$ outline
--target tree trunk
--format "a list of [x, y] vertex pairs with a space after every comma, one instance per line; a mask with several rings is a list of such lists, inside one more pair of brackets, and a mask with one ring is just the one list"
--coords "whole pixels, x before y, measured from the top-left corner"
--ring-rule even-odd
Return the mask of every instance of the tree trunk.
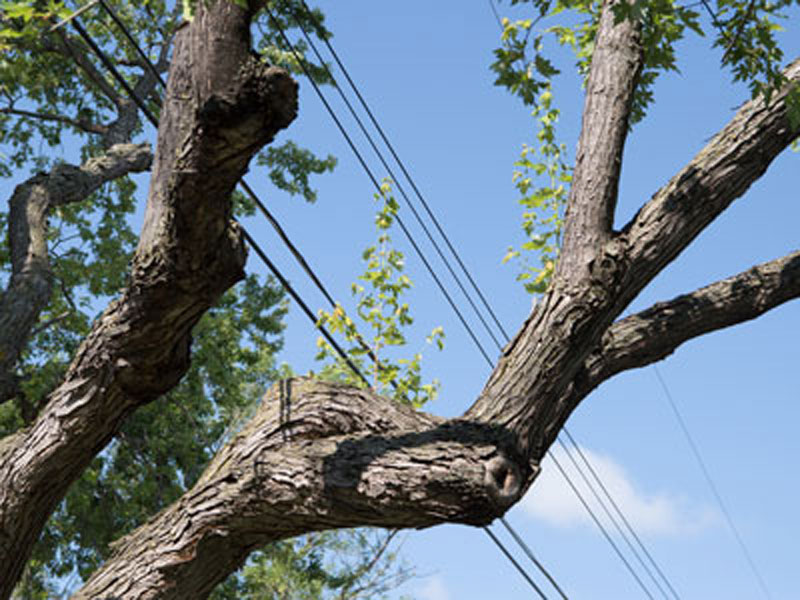
[[0, 453], [0, 598], [8, 598], [49, 515], [93, 457], [111, 440], [127, 414], [171, 389], [188, 369], [192, 326], [226, 289], [243, 277], [245, 251], [238, 227], [231, 220], [231, 191], [245, 172], [251, 156], [294, 119], [296, 112], [296, 84], [285, 71], [263, 64], [249, 53], [250, 12], [227, 0], [207, 7], [199, 3], [195, 20], [178, 31], [159, 133], [145, 221], [127, 289], [100, 316], [77, 352], [62, 384], [53, 392], [33, 425], [1, 441]]
[[[633, 90], [642, 59], [636, 26], [611, 19], [612, 2], [606, 2], [597, 35], [584, 112], [582, 143], [570, 197], [564, 251], [552, 287], [504, 351], [481, 395], [461, 419], [446, 420], [420, 413], [364, 390], [305, 379], [286, 380], [269, 391], [252, 421], [219, 452], [195, 486], [176, 502], [116, 544], [113, 554], [77, 594], [76, 598], [203, 598], [259, 545], [310, 531], [352, 526], [425, 527], [444, 522], [486, 525], [520, 499], [537, 475], [539, 462], [568, 416], [591, 389], [615, 373], [657, 359], [690, 337], [749, 318], [800, 294], [797, 254], [792, 255], [615, 323], [627, 303], [709, 223], [749, 187], [796, 136], [788, 124], [785, 89], [766, 106], [760, 99], [746, 103], [727, 126], [619, 232], [610, 230]], [[0, 575], [0, 598], [8, 596], [47, 517], [72, 482], [115, 433], [126, 414], [172, 387], [188, 366], [191, 327], [222, 292], [242, 275], [244, 253], [237, 227], [230, 222], [230, 193], [254, 152], [294, 118], [296, 86], [284, 71], [260, 65], [249, 53], [249, 11], [230, 1], [198, 5], [195, 20], [178, 32], [161, 123], [147, 213], [128, 288], [104, 313], [79, 351], [65, 379], [32, 426], [3, 441], [0, 450], [0, 563], [10, 568]], [[792, 82], [800, 81], [800, 61], [785, 71]], [[652, 335], [667, 326], [673, 335]]]

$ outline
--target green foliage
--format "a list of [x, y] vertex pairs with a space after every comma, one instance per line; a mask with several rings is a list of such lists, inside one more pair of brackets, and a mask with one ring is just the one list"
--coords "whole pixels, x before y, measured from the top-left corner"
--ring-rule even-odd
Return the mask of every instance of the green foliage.
[[[521, 158], [515, 162], [513, 180], [520, 194], [520, 203], [524, 208], [522, 224], [527, 240], [519, 249], [509, 248], [502, 262], [514, 260], [522, 266], [518, 278], [530, 293], [542, 293], [547, 289], [556, 265], [572, 169], [566, 158], [566, 145], [556, 139], [555, 128], [559, 115], [553, 99], [553, 79], [560, 74], [548, 52], [547, 37], [572, 51], [576, 60], [576, 70], [583, 79], [589, 74], [602, 3], [598, 0], [511, 0], [510, 5], [530, 5], [534, 18], [516, 20], [502, 19], [501, 43], [491, 67], [496, 75], [495, 84], [502, 86], [530, 107], [537, 126], [535, 146], [523, 146]], [[712, 46], [723, 48], [722, 65], [731, 68], [734, 80], [747, 83], [753, 97], [760, 96], [769, 102], [773, 94], [787, 82], [780, 69], [783, 56], [775, 34], [781, 30], [777, 21], [784, 17], [782, 11], [794, 2], [787, 0], [771, 3], [754, 2], [750, 0], [719, 0], [711, 26], [716, 36]], [[678, 70], [675, 45], [689, 32], [703, 37], [705, 33], [698, 11], [672, 0], [634, 0], [614, 4], [615, 20], [631, 19], [639, 23], [644, 62], [633, 98], [630, 121], [631, 126], [644, 118], [648, 107], [654, 100], [654, 84], [661, 73]], [[796, 85], [788, 93], [789, 118], [794, 127], [800, 127], [800, 89]]]
[[350, 530], [320, 532], [273, 544], [251, 556], [238, 578], [232, 578], [217, 588], [211, 596], [211, 600], [271, 600], [277, 598], [284, 600], [345, 600], [385, 598], [387, 593], [412, 576], [412, 571], [403, 565], [397, 566], [397, 552], [389, 549], [396, 532], [362, 528]]
[[38, 36], [44, 26], [49, 26], [52, 20], [65, 18], [70, 12], [61, 1], [49, 0], [45, 2], [15, 1], [5, 0], [0, 3], [0, 53], [12, 50], [14, 46], [22, 41], [29, 41]]
[[[378, 236], [376, 245], [366, 248], [362, 254], [367, 269], [359, 278], [362, 283], [353, 283], [351, 290], [356, 300], [357, 316], [372, 331], [367, 340], [358, 333], [355, 321], [348, 316], [340, 304], [332, 312], [320, 311], [319, 324], [326, 326], [331, 333], [341, 333], [348, 343], [348, 354], [363, 372], [370, 372], [373, 389], [381, 393], [391, 385], [391, 394], [395, 399], [418, 408], [437, 397], [439, 382], [423, 383], [421, 373], [422, 353], [417, 351], [411, 358], [400, 358], [394, 361], [384, 356], [384, 350], [391, 347], [401, 347], [407, 344], [405, 331], [413, 322], [408, 303], [403, 300], [404, 293], [411, 288], [411, 280], [404, 273], [404, 255], [392, 246], [389, 230], [395, 219], [399, 207], [391, 192], [390, 182], [385, 181], [375, 199], [383, 204], [375, 219]], [[319, 337], [317, 360], [333, 359], [321, 375], [359, 385], [364, 384], [342, 360], [324, 338]], [[443, 349], [444, 335], [443, 327], [436, 327], [427, 338], [428, 343]], [[365, 367], [366, 359], [373, 357], [374, 361]]]
[[[751, 0], [718, 0], [710, 24], [703, 25], [695, 3], [686, 5], [675, 0], [635, 0], [614, 4], [615, 18], [619, 21], [629, 18], [640, 25], [644, 63], [633, 101], [631, 123], [635, 124], [645, 117], [647, 107], [654, 101], [653, 91], [655, 82], [661, 73], [678, 70], [676, 59], [676, 44], [688, 33], [705, 36], [709, 28], [714, 34], [713, 46], [722, 49], [721, 65], [731, 69], [734, 81], [742, 81], [747, 85], [753, 98], [760, 96], [769, 102], [773, 94], [788, 82], [781, 71], [784, 55], [776, 36], [782, 30], [779, 21], [786, 18], [785, 9], [797, 3], [792, 0], [781, 0], [777, 2], [755, 2]], [[602, 3], [597, 0], [512, 0], [511, 4], [530, 4], [536, 18], [516, 21], [504, 20], [500, 47], [495, 50], [495, 61], [491, 67], [497, 76], [495, 82], [521, 98], [526, 105], [531, 105], [558, 72], [545, 50], [544, 38], [552, 34], [560, 45], [570, 47], [575, 54], [577, 71], [584, 77], [588, 74]], [[800, 107], [795, 94], [789, 100], [792, 123], [800, 123]], [[557, 18], [561, 22], [536, 30], [539, 24]]]
[[[274, 357], [281, 344], [282, 321], [288, 305], [273, 281], [250, 277], [228, 292], [194, 329], [192, 366], [179, 385], [164, 397], [132, 414], [114, 440], [97, 456], [50, 519], [14, 597], [34, 600], [65, 596], [108, 556], [111, 543], [178, 498], [196, 480], [214, 453], [251, 416], [264, 389], [289, 369], [276, 367]], [[125, 95], [68, 24], [51, 34], [50, 27], [73, 12], [54, 0], [0, 1], [0, 176], [23, 180], [29, 171], [49, 171], [65, 158], [78, 163], [106, 151], [102, 131], [116, 122]], [[26, 406], [39, 407], [57, 385], [97, 312], [123, 287], [136, 241], [130, 219], [141, 196], [134, 179], [122, 178], [108, 184], [81, 202], [61, 207], [50, 215], [48, 239], [55, 286], [37, 331], [18, 365]], [[218, 588], [217, 598], [255, 598], [292, 597], [372, 598], [382, 596], [387, 585], [396, 585], [408, 572], [382, 542], [392, 538], [388, 532], [361, 530], [328, 533], [283, 542], [257, 552], [243, 569]], [[182, 19], [184, 4], [152, 0], [139, 3], [107, 0], [154, 63], [168, 54], [173, 34]], [[275, 186], [312, 202], [316, 197], [310, 177], [332, 170], [334, 157], [319, 158], [290, 141], [261, 155]], [[133, 88], [146, 76], [145, 66], [104, 11], [98, 5], [79, 16], [82, 25], [111, 58]], [[256, 16], [255, 44], [263, 55], [298, 72], [300, 67], [263, 11]], [[23, 427], [22, 401], [0, 404], [0, 437]], [[0, 210], [0, 289], [7, 284], [10, 269], [5, 208]], [[290, 31], [298, 27], [291, 13], [299, 3], [276, 2], [270, 5], [282, 27]], [[299, 12], [299, 18], [319, 39], [329, 36], [320, 13]], [[235, 216], [254, 214], [254, 205], [238, 191], [233, 197]], [[311, 63], [311, 72], [319, 84], [328, 82], [323, 67]], [[159, 88], [144, 100], [155, 110]], [[131, 140], [143, 133], [141, 122], [132, 129]]]
[[[552, 278], [560, 247], [564, 208], [566, 204], [572, 169], [566, 161], [566, 146], [557, 141], [555, 129], [560, 111], [552, 106], [552, 92], [546, 88], [538, 97], [533, 113], [538, 125], [536, 147], [524, 146], [519, 160], [514, 163], [515, 169], [512, 178], [521, 197], [519, 201], [523, 208], [523, 229], [528, 239], [517, 251], [510, 247], [502, 262], [517, 259], [521, 264], [521, 271], [517, 278], [529, 293], [544, 293]], [[538, 259], [538, 264], [531, 261], [530, 252]]]
[[257, 156], [257, 164], [268, 167], [270, 179], [275, 186], [293, 195], [299, 194], [308, 202], [315, 202], [317, 198], [317, 193], [310, 185], [309, 178], [311, 174], [320, 174], [332, 171], [338, 162], [334, 156], [329, 155], [324, 159], [317, 158], [311, 151], [298, 147], [296, 143], [290, 140], [279, 146], [269, 146]]

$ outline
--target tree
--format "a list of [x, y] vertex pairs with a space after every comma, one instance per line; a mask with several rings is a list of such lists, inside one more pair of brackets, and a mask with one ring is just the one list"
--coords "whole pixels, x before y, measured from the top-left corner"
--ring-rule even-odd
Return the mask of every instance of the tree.
[[[582, 133], [570, 185], [559, 258], [543, 295], [504, 353], [480, 396], [461, 419], [446, 420], [419, 412], [362, 388], [303, 378], [288, 379], [270, 389], [252, 419], [221, 448], [194, 486], [175, 502], [117, 544], [113, 553], [88, 581], [77, 597], [204, 597], [258, 545], [324, 529], [366, 525], [400, 528], [451, 522], [483, 524], [504, 513], [534, 481], [541, 458], [569, 414], [595, 386], [619, 372], [656, 361], [690, 338], [754, 317], [799, 294], [797, 252], [621, 320], [618, 316], [642, 288], [766, 170], [772, 160], [795, 139], [793, 96], [800, 66], [795, 62], [775, 76], [773, 55], [753, 63], [746, 77], [768, 76], [728, 125], [619, 232], [611, 228], [623, 147], [630, 125], [645, 109], [651, 70], [666, 66], [662, 16], [678, 14], [671, 4], [656, 4], [649, 14], [641, 4], [575, 5], [588, 10], [583, 62], [588, 74]], [[145, 222], [125, 290], [92, 326], [59, 383], [28, 426], [4, 438], [1, 448], [2, 562], [11, 566], [0, 587], [6, 597], [19, 576], [44, 523], [68, 489], [134, 411], [171, 389], [189, 367], [189, 333], [200, 317], [242, 274], [244, 250], [237, 226], [230, 222], [232, 190], [254, 153], [295, 116], [294, 86], [287, 72], [258, 63], [249, 51], [248, 26], [259, 7], [220, 2], [197, 6], [194, 20], [177, 30]], [[750, 8], [737, 5], [727, 26], [734, 66], [753, 54], [736, 52], [736, 44], [752, 42]], [[2, 300], [11, 301], [33, 270], [16, 267]], [[5, 324], [1, 331], [20, 331]]]

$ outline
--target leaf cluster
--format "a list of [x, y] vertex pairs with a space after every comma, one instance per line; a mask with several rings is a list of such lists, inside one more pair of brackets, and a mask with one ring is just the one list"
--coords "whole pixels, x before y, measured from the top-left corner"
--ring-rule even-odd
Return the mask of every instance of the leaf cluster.
[[[553, 103], [553, 79], [560, 74], [546, 43], [547, 37], [573, 52], [577, 72], [585, 80], [589, 73], [602, 3], [595, 0], [511, 0], [510, 5], [529, 5], [533, 18], [518, 20], [501, 19], [502, 32], [491, 68], [496, 75], [495, 84], [503, 87], [531, 108], [536, 124], [536, 145], [524, 146], [519, 160], [514, 163], [513, 179], [523, 207], [522, 224], [527, 240], [517, 249], [510, 247], [502, 262], [516, 260], [522, 265], [518, 278], [530, 293], [541, 293], [546, 290], [556, 264], [572, 168], [566, 157], [566, 145], [555, 138], [555, 127], [560, 113]], [[713, 46], [723, 49], [721, 64], [731, 69], [734, 81], [746, 82], [753, 97], [760, 96], [768, 103], [775, 92], [787, 83], [780, 66], [784, 56], [775, 33], [782, 31], [779, 22], [793, 1], [761, 2], [753, 0], [719, 0], [710, 18], [715, 37]], [[705, 37], [708, 26], [701, 23], [701, 15], [690, 5], [683, 5], [673, 0], [633, 0], [613, 4], [616, 22], [628, 19], [638, 23], [643, 63], [633, 98], [629, 122], [631, 126], [645, 118], [648, 106], [655, 100], [654, 87], [660, 73], [679, 71], [676, 55], [677, 43], [689, 33]], [[788, 94], [789, 117], [794, 127], [800, 126], [800, 89], [796, 86]]]
[[[413, 286], [410, 278], [404, 273], [405, 259], [403, 253], [393, 247], [389, 231], [400, 207], [392, 194], [390, 182], [386, 179], [375, 199], [383, 204], [376, 215], [377, 243], [366, 248], [361, 255], [366, 269], [358, 278], [361, 283], [352, 283], [351, 290], [356, 300], [356, 313], [361, 323], [365, 324], [372, 333], [365, 338], [357, 330], [356, 322], [347, 315], [343, 307], [339, 304], [332, 312], [320, 311], [319, 326], [325, 325], [332, 333], [341, 333], [349, 345], [348, 354], [361, 370], [371, 373], [373, 387], [378, 393], [391, 386], [391, 395], [398, 400], [418, 408], [436, 397], [439, 387], [437, 380], [424, 384], [421, 373], [422, 352], [416, 352], [409, 358], [391, 359], [383, 354], [388, 347], [400, 348], [407, 344], [406, 329], [414, 323], [408, 303], [404, 301], [404, 294]], [[361, 381], [335, 352], [325, 339], [319, 337], [317, 360], [333, 359], [320, 375], [360, 385]], [[444, 341], [444, 330], [437, 326], [426, 339], [429, 344], [435, 344], [441, 351]], [[372, 364], [366, 367], [366, 360], [371, 358]]]

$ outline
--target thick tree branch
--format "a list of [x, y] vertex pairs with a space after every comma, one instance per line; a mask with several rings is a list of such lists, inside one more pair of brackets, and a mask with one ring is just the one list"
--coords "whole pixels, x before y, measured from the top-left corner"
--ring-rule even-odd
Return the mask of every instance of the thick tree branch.
[[[486, 523], [501, 514], [523, 494], [538, 471], [535, 463], [527, 465], [517, 452], [516, 434], [496, 426], [444, 419], [417, 412], [367, 391], [305, 379], [283, 381], [267, 393], [254, 420], [217, 455], [196, 486], [166, 511], [119, 542], [114, 554], [75, 597], [79, 599], [111, 596], [149, 598], [203, 598], [258, 545], [321, 529], [369, 525], [387, 527], [425, 527], [441, 522]], [[750, 319], [800, 295], [800, 251], [630, 316], [615, 324], [602, 339], [601, 349], [593, 353], [562, 399], [559, 423], [598, 384], [620, 371], [656, 361], [690, 338]]]
[[0, 598], [8, 598], [49, 515], [92, 458], [112, 439], [127, 414], [172, 388], [188, 368], [192, 326], [226, 289], [242, 277], [245, 253], [238, 229], [231, 221], [231, 194], [253, 155], [296, 117], [296, 84], [284, 70], [264, 65], [250, 54], [249, 28], [251, 13], [232, 2], [221, 1], [209, 4], [199, 3], [194, 21], [178, 31], [161, 122], [145, 220], [127, 288], [101, 315], [76, 353], [62, 384], [53, 392], [33, 425], [0, 442]]
[[305, 379], [283, 381], [266, 395], [254, 420], [219, 452], [196, 485], [177, 502], [118, 543], [113, 555], [74, 598], [203, 598], [254, 549], [263, 544], [311, 531], [365, 525], [400, 528], [429, 526], [444, 522], [487, 524], [519, 498], [532, 478], [531, 469], [521, 470], [508, 436], [497, 428], [432, 417], [365, 390]]
[[592, 353], [586, 365], [585, 381], [581, 386], [584, 396], [599, 384], [622, 371], [644, 366], [665, 358], [683, 343], [699, 336], [755, 318], [787, 301], [800, 297], [800, 250], [781, 258], [754, 267], [749, 270], [665, 302], [658, 303], [647, 309], [617, 322], [605, 334], [599, 351]]
[[[577, 286], [554, 285], [505, 350], [480, 397], [466, 415], [481, 422], [498, 424], [518, 434], [523, 454], [534, 460], [541, 457], [575, 406], [571, 389], [582, 370], [592, 348], [596, 348], [606, 330], [630, 302], [703, 229], [765, 172], [772, 160], [798, 136], [789, 125], [786, 102], [788, 85], [766, 106], [761, 98], [745, 103], [732, 120], [688, 165], [648, 202], [624, 230], [610, 239], [590, 263], [588, 280]], [[800, 81], [800, 58], [784, 72], [792, 85]]]
[[786, 98], [791, 86], [800, 83], [800, 59], [796, 59], [784, 72], [790, 82], [782, 90], [774, 94], [770, 104], [766, 105], [761, 97], [747, 102], [739, 109], [733, 119], [675, 176], [647, 202], [621, 233], [629, 247], [628, 254], [632, 266], [626, 275], [626, 289], [622, 301], [628, 303], [707, 226], [765, 172], [775, 157], [787, 148], [799, 133], [790, 126], [787, 111]]
[[0, 299], [0, 402], [7, 401], [17, 394], [17, 383], [14, 371], [20, 356], [27, 344], [41, 312], [50, 300], [53, 281], [48, 255], [47, 240], [47, 218], [53, 208], [83, 200], [105, 183], [132, 172], [141, 172], [149, 169], [153, 158], [148, 145], [116, 145], [103, 155], [89, 160], [81, 167], [65, 164], [55, 167], [50, 174], [38, 175], [17, 186], [10, 200], [8, 237], [11, 259], [11, 275], [6, 291]]
[[556, 278], [561, 282], [585, 280], [589, 273], [589, 266], [612, 233], [614, 211], [616, 206], [623, 151], [628, 132], [631, 107], [637, 80], [644, 61], [643, 49], [639, 42], [639, 24], [627, 19], [616, 24], [613, 9], [618, 0], [608, 0], [603, 6], [588, 79], [575, 167], [566, 211], [564, 240]]

